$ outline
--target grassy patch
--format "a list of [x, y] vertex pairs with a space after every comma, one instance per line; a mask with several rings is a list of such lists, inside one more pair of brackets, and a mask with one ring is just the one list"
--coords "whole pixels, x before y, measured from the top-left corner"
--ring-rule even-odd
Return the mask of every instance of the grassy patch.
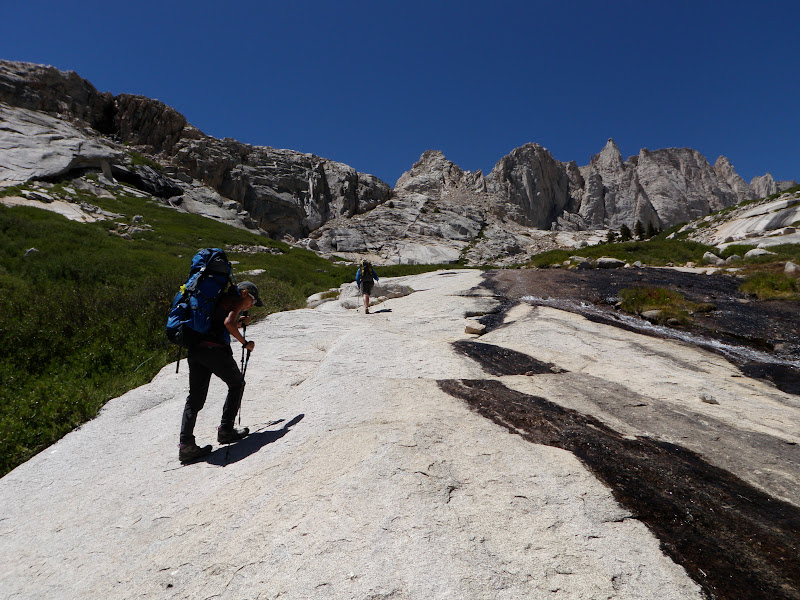
[[574, 255], [579, 255], [586, 258], [599, 258], [605, 256], [616, 258], [628, 262], [640, 261], [645, 264], [657, 266], [662, 266], [669, 263], [680, 264], [690, 261], [699, 262], [706, 251], [714, 251], [712, 247], [695, 242], [675, 240], [656, 239], [648, 241], [639, 241], [591, 246], [580, 249], [562, 250], [553, 250], [535, 256], [527, 263], [529, 266], [544, 267], [554, 264], [561, 263]]
[[142, 155], [135, 151], [131, 150], [126, 151], [134, 165], [143, 165], [148, 166], [160, 172], [163, 172], [164, 168], [161, 164], [147, 157]]
[[688, 301], [679, 292], [665, 288], [649, 287], [624, 288], [620, 293], [620, 308], [628, 313], [641, 314], [647, 311], [657, 310], [661, 312], [656, 321], [663, 324], [673, 319], [684, 325], [691, 323], [690, 314], [699, 311], [706, 311], [714, 308], [709, 305], [701, 305]]
[[0, 197], [6, 197], [19, 196], [22, 191], [30, 188], [30, 186], [26, 183], [7, 187], [0, 190]]
[[[150, 380], [162, 367], [175, 358], [176, 348], [167, 344], [164, 333], [167, 312], [174, 294], [187, 277], [190, 259], [201, 248], [240, 245], [280, 248], [283, 254], [230, 252], [236, 273], [263, 268], [263, 274], [241, 276], [257, 284], [265, 307], [250, 312], [256, 319], [272, 312], [304, 307], [307, 296], [354, 279], [356, 267], [336, 265], [310, 252], [202, 217], [181, 213], [147, 199], [127, 197], [101, 199], [91, 196], [84, 199], [123, 216], [119, 221], [130, 223], [132, 215], [142, 215], [153, 230], [137, 234], [131, 242], [111, 233], [111, 221], [83, 224], [70, 221], [53, 212], [27, 207], [0, 207], [0, 323], [0, 346], [5, 349], [0, 365], [0, 476], [96, 415], [106, 401]], [[380, 276], [402, 275], [433, 270], [436, 266], [415, 265], [381, 268]], [[32, 246], [39, 251], [26, 256], [24, 252]]]
[[758, 297], [761, 300], [772, 300], [776, 299], [785, 300], [800, 300], [800, 296], [797, 280], [780, 272], [761, 271], [750, 275], [740, 287], [740, 290], [744, 293]]

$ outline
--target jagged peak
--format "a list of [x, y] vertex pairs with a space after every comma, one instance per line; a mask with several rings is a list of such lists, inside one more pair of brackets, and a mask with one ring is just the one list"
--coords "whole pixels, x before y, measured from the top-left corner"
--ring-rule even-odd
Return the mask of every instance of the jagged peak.
[[714, 165], [715, 167], [720, 166], [729, 166], [733, 167], [730, 161], [726, 156], [720, 155], [717, 159]]
[[609, 138], [601, 152], [593, 156], [591, 160], [591, 164], [596, 170], [605, 171], [615, 171], [624, 169], [623, 159], [619, 148], [614, 141], [613, 138]]
[[765, 181], [773, 181], [774, 183], [774, 179], [770, 172], [768, 172], [763, 175], [754, 177], [751, 181], [751, 186], [754, 182]]

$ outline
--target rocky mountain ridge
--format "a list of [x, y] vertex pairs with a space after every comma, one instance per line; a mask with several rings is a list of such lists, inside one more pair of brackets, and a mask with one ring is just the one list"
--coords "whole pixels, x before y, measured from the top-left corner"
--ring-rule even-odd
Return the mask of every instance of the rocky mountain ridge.
[[[63, 72], [53, 67], [0, 60], [0, 103], [5, 103], [3, 120], [8, 121], [11, 113], [23, 108], [66, 122], [115, 150], [82, 166], [99, 168], [103, 163], [114, 164], [130, 147], [165, 166], [161, 180], [172, 180], [163, 191], [179, 205], [183, 194], [202, 202], [204, 196], [219, 194], [226, 201], [236, 201], [238, 210], [252, 217], [253, 225], [272, 237], [305, 235], [332, 217], [366, 211], [389, 197], [390, 187], [373, 176], [357, 172], [349, 166], [305, 153], [244, 144], [228, 138], [221, 140], [208, 136], [188, 123], [183, 115], [160, 101], [134, 95], [101, 93], [74, 72]], [[27, 145], [19, 145], [31, 132], [18, 122], [3, 128], [0, 146], [3, 156], [0, 185], [19, 183], [18, 170], [10, 168], [5, 156], [32, 156], [33, 161], [49, 151], [50, 139], [28, 139]], [[64, 170], [38, 173], [40, 178], [64, 176], [72, 168], [67, 160]], [[200, 194], [193, 193], [194, 189], [204, 187]], [[79, 148], [71, 148], [72, 154], [80, 153]], [[136, 167], [134, 173], [147, 170]]]
[[[782, 189], [796, 182], [775, 182], [770, 174], [745, 182], [724, 156], [712, 166], [698, 151], [686, 148], [646, 149], [624, 161], [613, 139], [585, 166], [558, 161], [541, 144], [527, 143], [500, 159], [488, 175], [463, 170], [438, 151], [427, 151], [392, 187], [373, 176], [315, 155], [213, 138], [189, 124], [184, 116], [162, 102], [136, 95], [102, 93], [75, 73], [27, 63], [0, 60], [0, 187], [35, 179], [61, 178], [91, 169], [153, 195], [174, 206], [292, 241], [326, 255], [369, 256], [378, 263], [465, 261], [469, 264], [514, 264], [546, 249], [593, 244], [605, 238], [606, 230], [640, 223], [662, 229]], [[154, 162], [152, 166], [131, 159], [133, 151]]]

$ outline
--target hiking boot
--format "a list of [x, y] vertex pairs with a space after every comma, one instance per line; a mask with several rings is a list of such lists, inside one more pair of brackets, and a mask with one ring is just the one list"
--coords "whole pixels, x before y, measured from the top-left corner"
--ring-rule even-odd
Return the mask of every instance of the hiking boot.
[[228, 428], [223, 428], [221, 425], [218, 429], [218, 442], [221, 444], [226, 444], [238, 441], [246, 437], [249, 433], [249, 428], [238, 429], [234, 427]]
[[179, 444], [179, 460], [183, 463], [190, 462], [208, 455], [212, 452], [212, 446], [208, 445], [200, 447], [193, 443], [191, 444]]

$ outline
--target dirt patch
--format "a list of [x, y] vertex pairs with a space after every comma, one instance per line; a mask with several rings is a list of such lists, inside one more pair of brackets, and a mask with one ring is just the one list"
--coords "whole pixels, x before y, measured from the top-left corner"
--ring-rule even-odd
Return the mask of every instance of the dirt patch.
[[540, 398], [515, 391], [494, 380], [443, 380], [438, 383], [443, 391], [466, 402], [473, 410], [531, 442], [553, 446], [573, 452], [595, 475], [609, 486], [617, 500], [650, 528], [659, 539], [665, 552], [685, 569], [712, 598], [739, 600], [771, 598], [800, 599], [800, 555], [797, 548], [800, 541], [800, 509], [763, 493], [730, 473], [710, 464], [694, 453], [676, 445], [645, 438], [627, 439], [598, 420]]

